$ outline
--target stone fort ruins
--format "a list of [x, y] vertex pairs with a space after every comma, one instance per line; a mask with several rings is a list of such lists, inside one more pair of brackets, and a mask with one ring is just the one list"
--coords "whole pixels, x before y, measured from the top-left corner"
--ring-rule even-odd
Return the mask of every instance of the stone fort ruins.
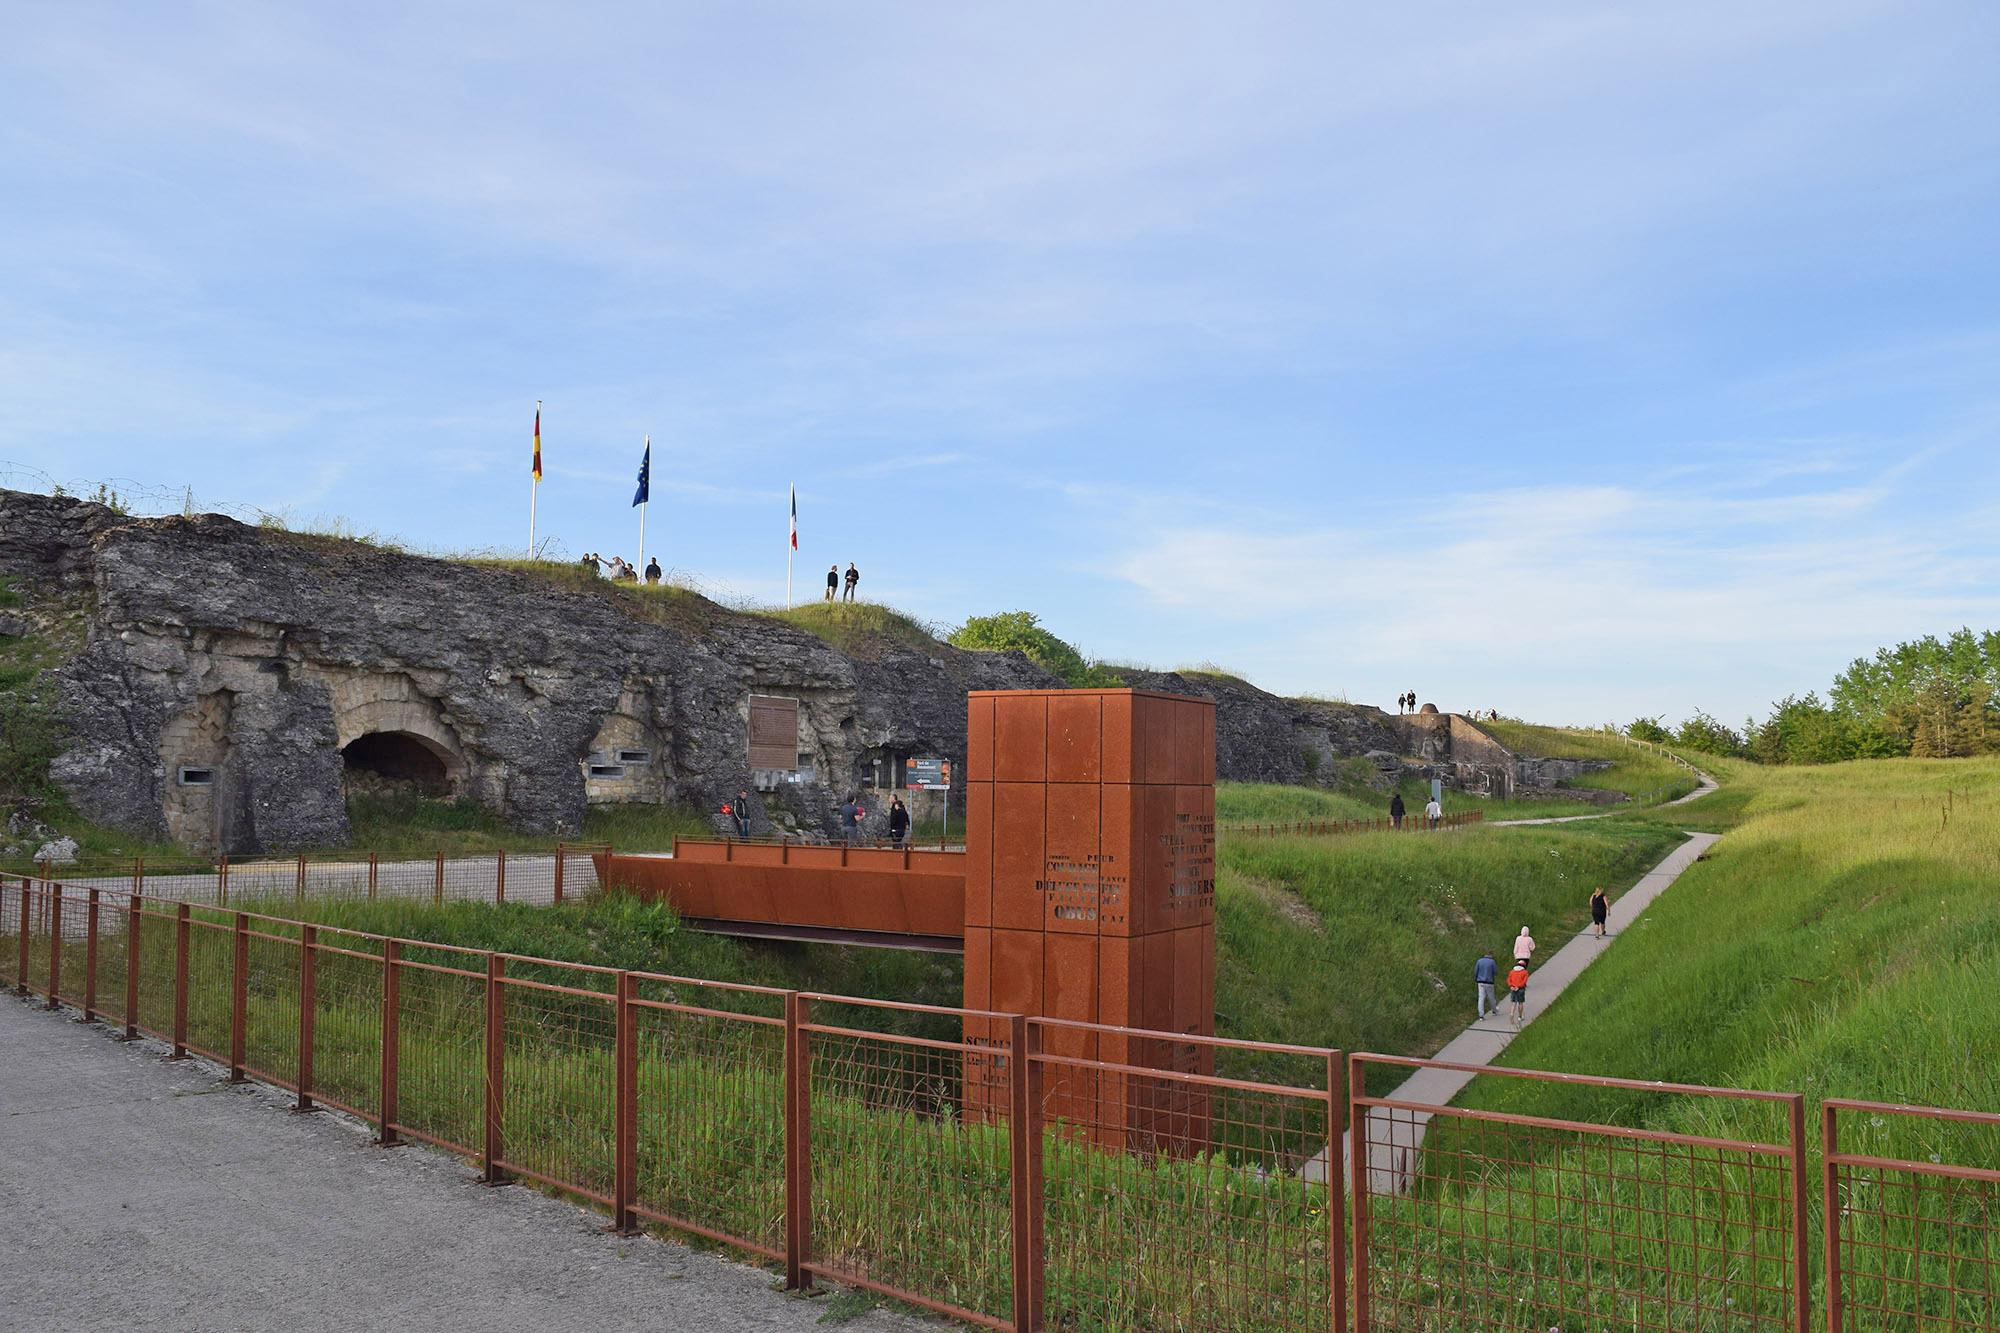
[[[23, 602], [0, 620], [0, 634], [47, 641], [71, 735], [52, 773], [85, 817], [208, 852], [250, 853], [348, 842], [347, 791], [356, 784], [410, 784], [480, 802], [514, 826], [574, 835], [592, 802], [679, 804], [713, 811], [740, 790], [759, 789], [752, 832], [831, 833], [845, 793], [900, 783], [910, 758], [966, 759], [969, 692], [1061, 689], [1062, 682], [1019, 654], [964, 651], [936, 641], [877, 638], [840, 651], [808, 631], [774, 618], [732, 611], [688, 592], [648, 593], [508, 567], [418, 557], [358, 542], [250, 527], [221, 516], [138, 519], [74, 499], [0, 490], [0, 571]], [[1372, 708], [1281, 699], [1227, 676], [1124, 671], [1130, 686], [1214, 701], [1216, 774], [1220, 779], [1303, 783], [1363, 756], [1386, 778], [1411, 769], [1467, 790], [1502, 795], [1559, 781], [1566, 772], [1514, 754], [1461, 717], [1396, 717]], [[867, 802], [870, 836], [882, 833], [884, 800]], [[963, 790], [952, 791], [953, 819], [963, 819]], [[770, 734], [773, 716], [796, 734]]]

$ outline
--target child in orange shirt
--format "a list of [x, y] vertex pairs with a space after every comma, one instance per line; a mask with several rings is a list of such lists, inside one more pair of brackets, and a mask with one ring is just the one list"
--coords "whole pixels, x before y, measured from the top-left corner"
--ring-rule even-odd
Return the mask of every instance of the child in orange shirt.
[[1510, 1001], [1512, 1005], [1512, 1024], [1518, 1029], [1523, 1023], [1526, 992], [1529, 974], [1526, 964], [1518, 959], [1512, 970], [1508, 973], [1507, 980]]

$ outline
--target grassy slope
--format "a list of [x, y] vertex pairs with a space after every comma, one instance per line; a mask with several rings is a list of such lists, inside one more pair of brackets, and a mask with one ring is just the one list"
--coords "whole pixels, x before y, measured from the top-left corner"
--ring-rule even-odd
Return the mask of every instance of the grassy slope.
[[1570, 785], [1624, 791], [1633, 796], [1669, 785], [1687, 776], [1684, 770], [1670, 761], [1612, 735], [1510, 722], [1482, 722], [1477, 725], [1516, 752], [1543, 757], [1611, 759], [1616, 766], [1603, 772], [1576, 778]]
[[1483, 949], [1501, 950], [1525, 922], [1545, 941], [1583, 928], [1590, 889], [1601, 882], [1617, 897], [1681, 839], [1676, 831], [1657, 820], [1610, 819], [1532, 828], [1476, 829], [1438, 836], [1375, 834], [1333, 838], [1222, 839], [1218, 852], [1218, 1029], [1224, 1036], [1414, 1054], [1433, 1051], [1472, 1018], [1471, 968]]
[[[1739, 826], [1650, 910], [1649, 919], [1611, 947], [1509, 1051], [1509, 1063], [1530, 1067], [1987, 1109], [2000, 1108], [2000, 1024], [1992, 1020], [2000, 936], [2000, 759], [1929, 761], [1896, 759], [1814, 768], [1765, 769], [1721, 763], [1734, 787], [1689, 809], [1717, 822], [1739, 817]], [[1485, 1081], [1468, 1091], [1476, 1103], [1564, 1114], [1603, 1108], [1556, 1087], [1530, 1092]], [[1626, 1117], [1715, 1130], [1728, 1127], [1729, 1115], [1673, 1102], [1625, 1104]]]

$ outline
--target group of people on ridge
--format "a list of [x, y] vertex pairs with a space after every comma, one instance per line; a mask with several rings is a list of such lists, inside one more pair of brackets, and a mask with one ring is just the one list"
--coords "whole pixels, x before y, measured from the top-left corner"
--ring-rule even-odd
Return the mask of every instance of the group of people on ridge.
[[[1505, 976], [1512, 1025], [1518, 1029], [1524, 1020], [1526, 993], [1532, 956], [1537, 946], [1528, 926], [1524, 925], [1512, 945], [1513, 967]], [[1474, 977], [1477, 988], [1477, 1021], [1482, 1021], [1490, 1011], [1497, 1016], [1500, 1011], [1495, 995], [1495, 987], [1500, 975], [1494, 952], [1489, 949], [1475, 964]], [[1601, 885], [1592, 891], [1589, 906], [1595, 937], [1605, 939], [1608, 914], [1608, 897]]]
[[[579, 562], [594, 575], [599, 575], [620, 582], [638, 582], [640, 572], [620, 556], [613, 556], [607, 561], [597, 553], [591, 552], [584, 555]], [[656, 558], [650, 560], [644, 570], [645, 583], [656, 586], [664, 574]]]

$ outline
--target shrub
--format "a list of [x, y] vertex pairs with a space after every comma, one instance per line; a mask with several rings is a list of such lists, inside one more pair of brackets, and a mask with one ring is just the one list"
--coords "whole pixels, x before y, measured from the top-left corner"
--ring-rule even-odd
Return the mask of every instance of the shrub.
[[1090, 688], [1118, 687], [1125, 682], [1095, 663], [1088, 661], [1072, 646], [1041, 626], [1035, 614], [1020, 610], [971, 618], [947, 636], [947, 642], [961, 648], [988, 651], [1019, 651], [1072, 686]]

